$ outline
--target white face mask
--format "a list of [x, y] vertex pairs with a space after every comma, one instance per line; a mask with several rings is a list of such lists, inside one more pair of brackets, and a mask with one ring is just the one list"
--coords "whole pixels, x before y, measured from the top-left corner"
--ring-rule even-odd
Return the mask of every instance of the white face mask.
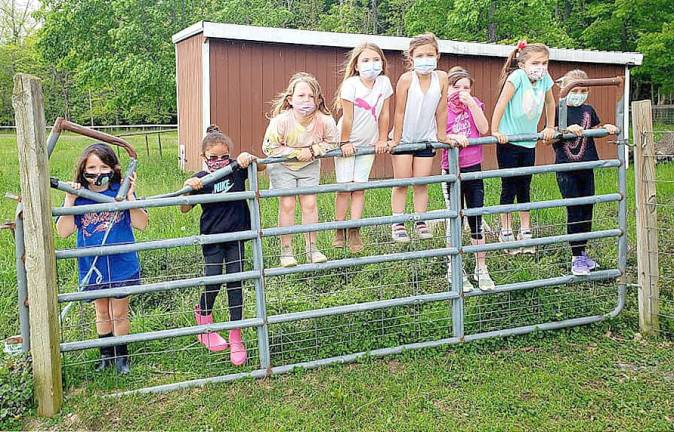
[[361, 63], [358, 70], [359, 74], [361, 78], [369, 80], [373, 80], [381, 74], [382, 70], [382, 62], [376, 61], [375, 62]]
[[547, 67], [545, 66], [531, 66], [525, 68], [525, 71], [527, 75], [531, 81], [537, 81], [543, 78], [547, 72]]
[[569, 93], [566, 98], [566, 102], [567, 106], [577, 107], [582, 105], [587, 100], [588, 94], [587, 92], [572, 92], [574, 93]]
[[413, 59], [414, 66], [414, 70], [420, 74], [425, 75], [429, 74], [437, 68], [437, 57], [420, 57]]
[[293, 108], [294, 109], [296, 113], [303, 117], [307, 117], [311, 115], [316, 110], [316, 106], [315, 103], [311, 102], [306, 102], [296, 105], [294, 105]]

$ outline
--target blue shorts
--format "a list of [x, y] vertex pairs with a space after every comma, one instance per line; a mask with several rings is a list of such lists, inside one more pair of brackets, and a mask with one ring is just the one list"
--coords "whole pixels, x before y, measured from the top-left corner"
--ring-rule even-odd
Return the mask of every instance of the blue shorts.
[[[123, 281], [114, 281], [98, 284], [93, 284], [85, 286], [81, 289], [84, 291], [91, 291], [105, 289], [116, 288], [128, 286], [139, 285], [140, 283], [140, 274], [136, 273]], [[114, 296], [114, 298], [119, 299], [123, 299], [129, 296], [125, 295], [120, 296]], [[92, 300], [88, 300], [91, 302]]]

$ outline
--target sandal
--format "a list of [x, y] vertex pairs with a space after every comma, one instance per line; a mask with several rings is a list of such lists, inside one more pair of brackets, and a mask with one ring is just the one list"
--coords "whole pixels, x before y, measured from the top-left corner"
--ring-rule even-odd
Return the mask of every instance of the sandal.
[[415, 224], [415, 231], [419, 239], [429, 239], [433, 238], [433, 234], [432, 233], [425, 222], [421, 221]]
[[403, 243], [410, 243], [410, 238], [406, 230], [404, 224], [397, 223], [392, 225], [392, 237], [394, 242]]

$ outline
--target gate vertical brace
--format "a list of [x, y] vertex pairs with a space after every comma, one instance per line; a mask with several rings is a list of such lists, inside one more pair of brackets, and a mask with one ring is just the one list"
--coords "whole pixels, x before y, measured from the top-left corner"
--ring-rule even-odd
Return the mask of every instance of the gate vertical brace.
[[461, 222], [462, 218], [461, 211], [461, 190], [458, 151], [457, 147], [449, 149], [449, 174], [453, 174], [457, 176], [456, 181], [451, 183], [449, 188], [450, 202], [450, 208], [458, 214], [454, 217], [450, 218], [450, 238], [451, 246], [458, 249], [458, 254], [450, 256], [452, 274], [450, 287], [450, 291], [460, 295], [452, 301], [452, 316], [453, 336], [458, 338], [463, 339], [464, 335], [464, 301], [462, 285], [463, 277], [462, 249], [461, 234]]
[[253, 162], [248, 168], [248, 174], [250, 189], [255, 191], [255, 198], [249, 200], [251, 220], [251, 229], [257, 232], [257, 236], [253, 241], [253, 266], [254, 270], [259, 271], [260, 277], [254, 280], [256, 307], [256, 317], [263, 320], [263, 324], [257, 327], [258, 346], [260, 362], [260, 367], [270, 373], [271, 368], [269, 346], [269, 338], [267, 318], [265, 288], [264, 263], [264, 259], [262, 247], [262, 229], [260, 211], [260, 205], [259, 188], [257, 170], [257, 163]]

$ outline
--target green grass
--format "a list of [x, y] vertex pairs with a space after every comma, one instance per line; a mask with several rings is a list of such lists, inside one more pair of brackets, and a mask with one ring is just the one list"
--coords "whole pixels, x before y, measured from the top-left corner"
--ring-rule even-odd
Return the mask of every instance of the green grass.
[[[227, 363], [227, 354], [209, 355], [198, 347], [192, 336], [132, 345], [134, 368], [130, 377], [91, 373], [91, 363], [97, 356], [92, 350], [63, 356], [67, 406], [63, 415], [52, 423], [27, 422], [22, 427], [165, 429], [203, 428], [250, 429], [328, 429], [417, 430], [421, 428], [595, 430], [635, 428], [662, 430], [672, 409], [672, 356], [663, 354], [672, 348], [664, 342], [632, 342], [635, 325], [635, 293], [631, 293], [627, 313], [611, 323], [575, 330], [470, 344], [462, 347], [432, 350], [349, 366], [333, 367], [271, 380], [239, 382], [200, 390], [136, 399], [99, 399], [105, 393], [255, 369], [258, 364], [254, 331], [245, 332], [251, 359], [246, 367], [237, 370]], [[451, 336], [451, 315], [448, 303], [433, 303], [270, 326], [272, 364], [279, 365]], [[426, 259], [306, 275], [267, 278], [268, 313], [284, 313], [447, 290], [442, 259]], [[466, 334], [608, 312], [615, 306], [615, 283], [607, 282], [515, 292], [470, 299], [466, 302]], [[192, 325], [191, 308], [198, 296], [199, 288], [133, 297], [131, 321], [133, 333]], [[495, 253], [488, 256], [491, 273], [499, 284], [568, 274], [570, 256], [567, 245], [541, 247], [535, 256], [510, 258]], [[154, 142], [148, 158], [142, 140], [135, 141], [140, 157], [138, 194], [143, 196], [179, 188], [186, 176], [177, 168], [176, 136], [165, 136], [163, 159]], [[198, 247], [141, 253], [144, 282], [200, 275], [201, 258]], [[4, 337], [18, 333], [15, 286], [13, 242], [7, 230], [0, 233], [0, 334]], [[137, 237], [146, 240], [190, 235], [198, 233], [198, 210], [185, 215], [172, 208], [150, 210], [150, 228]], [[69, 341], [95, 338], [92, 308], [88, 304], [76, 306], [63, 324], [63, 339]], [[72, 136], [62, 136], [51, 164], [51, 173], [64, 180], [71, 177], [73, 164], [86, 141]], [[365, 229], [366, 255], [443, 246], [441, 238], [400, 248], [388, 242], [388, 227]], [[12, 135], [0, 135], [0, 156], [5, 164], [0, 175], [0, 191], [19, 192], [15, 142]], [[532, 213], [538, 236], [565, 233], [565, 210], [551, 209]], [[535, 176], [532, 192], [537, 200], [560, 198], [554, 175]], [[388, 190], [368, 191], [365, 216], [390, 214]], [[607, 269], [616, 267], [614, 238], [593, 242], [591, 251]], [[595, 208], [595, 230], [616, 227], [617, 205], [605, 204]], [[58, 263], [60, 292], [75, 290], [76, 280], [74, 261]], [[615, 170], [597, 171], [597, 193], [614, 193], [617, 183]], [[332, 194], [319, 197], [320, 221], [331, 220], [335, 212]], [[264, 226], [275, 226], [277, 216], [276, 201], [266, 200], [261, 207]], [[318, 243], [332, 260], [349, 255], [330, 248], [331, 233], [321, 233]], [[277, 265], [277, 239], [265, 240], [265, 265]], [[486, 182], [487, 205], [496, 203], [500, 187], [498, 180]], [[255, 317], [252, 285], [246, 285], [245, 317]], [[444, 207], [439, 185], [431, 186], [431, 209]], [[8, 200], [0, 202], [0, 219], [13, 219], [14, 205]], [[219, 297], [216, 318], [227, 319], [225, 296]], [[674, 173], [671, 166], [659, 166], [659, 177], [670, 178]], [[631, 215], [633, 210], [633, 171], [628, 178]], [[58, 240], [57, 248], [74, 247], [73, 239]], [[53, 204], [62, 201], [62, 193], [52, 191]], [[630, 244], [634, 245], [634, 225], [631, 217]], [[466, 269], [472, 269], [473, 257], [466, 256]], [[301, 253], [300, 238], [295, 238], [296, 251]], [[139, 413], [138, 403], [152, 407]], [[631, 252], [629, 262], [632, 269], [635, 261]]]

